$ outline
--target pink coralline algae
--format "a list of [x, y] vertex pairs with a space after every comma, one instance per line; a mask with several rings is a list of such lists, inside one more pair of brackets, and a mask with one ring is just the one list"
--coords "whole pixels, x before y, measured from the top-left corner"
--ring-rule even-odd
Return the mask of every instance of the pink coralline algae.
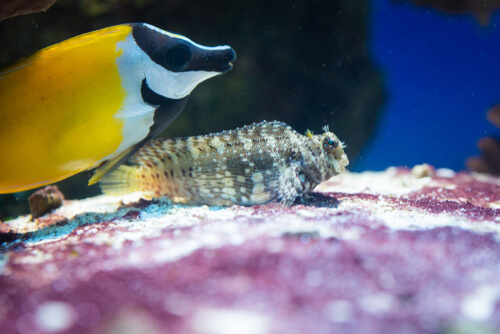
[[381, 173], [342, 174], [319, 186], [313, 196], [289, 208], [275, 204], [250, 207], [192, 207], [173, 205], [161, 200], [139, 201], [137, 195], [116, 198], [103, 196], [75, 202], [67, 201], [52, 214], [54, 224], [48, 224], [50, 216], [30, 222], [30, 216], [2, 223], [2, 265], [0, 275], [0, 333], [393, 333], [496, 333], [500, 328], [500, 178], [440, 170], [422, 174], [405, 169], [390, 169]]

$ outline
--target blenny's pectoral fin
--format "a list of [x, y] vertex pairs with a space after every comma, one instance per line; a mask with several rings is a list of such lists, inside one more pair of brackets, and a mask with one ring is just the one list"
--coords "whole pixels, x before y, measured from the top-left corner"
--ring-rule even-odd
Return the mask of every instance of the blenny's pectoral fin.
[[295, 164], [290, 164], [280, 176], [279, 185], [278, 189], [280, 202], [283, 205], [288, 207], [292, 205], [298, 196], [300, 196], [303, 188], [302, 183], [303, 183], [300, 177], [300, 171], [299, 167]]
[[260, 204], [265, 204], [276, 201], [287, 207], [291, 206], [300, 194], [302, 188], [300, 182], [299, 169], [293, 165], [281, 171], [276, 168], [271, 168], [267, 170], [255, 171], [247, 180], [243, 185], [235, 189], [236, 193], [232, 202], [236, 204], [246, 206]]

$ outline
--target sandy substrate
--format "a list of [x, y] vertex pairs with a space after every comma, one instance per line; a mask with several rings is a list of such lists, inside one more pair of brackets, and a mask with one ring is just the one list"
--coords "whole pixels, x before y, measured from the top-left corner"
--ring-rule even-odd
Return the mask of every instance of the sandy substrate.
[[137, 194], [121, 197], [101, 196], [80, 201], [68, 201], [52, 214], [31, 222], [28, 216], [0, 224], [2, 247], [0, 262], [0, 333], [11, 333], [253, 333], [495, 333], [500, 331], [500, 179], [477, 174], [454, 173], [422, 166], [412, 170], [392, 168], [380, 173], [343, 174], [319, 186], [311, 199], [287, 209], [276, 204], [249, 207], [192, 207], [172, 205], [165, 201], [145, 201]]

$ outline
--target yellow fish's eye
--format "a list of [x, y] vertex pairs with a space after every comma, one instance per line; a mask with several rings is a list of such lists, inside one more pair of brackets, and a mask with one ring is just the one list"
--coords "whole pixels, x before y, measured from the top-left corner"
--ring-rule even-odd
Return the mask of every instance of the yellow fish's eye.
[[174, 72], [180, 72], [184, 70], [188, 66], [191, 61], [193, 56], [191, 51], [188, 46], [182, 44], [172, 48], [167, 52], [166, 56], [167, 68]]
[[338, 142], [333, 140], [328, 137], [325, 137], [324, 141], [323, 139], [323, 147], [326, 152], [332, 152], [337, 148], [339, 143]]

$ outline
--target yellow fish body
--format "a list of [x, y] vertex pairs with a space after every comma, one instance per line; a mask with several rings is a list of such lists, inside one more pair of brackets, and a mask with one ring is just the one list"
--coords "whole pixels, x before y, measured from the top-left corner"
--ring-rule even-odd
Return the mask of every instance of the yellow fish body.
[[72, 38], [42, 50], [10, 67], [0, 73], [0, 193], [12, 193], [56, 182], [88, 169], [99, 167], [89, 183], [94, 183], [103, 175], [116, 167], [167, 126], [181, 112], [190, 93], [198, 83], [230, 69], [236, 53], [228, 46], [206, 47], [197, 44], [184, 37], [166, 32], [150, 25], [138, 23], [114, 26]]

